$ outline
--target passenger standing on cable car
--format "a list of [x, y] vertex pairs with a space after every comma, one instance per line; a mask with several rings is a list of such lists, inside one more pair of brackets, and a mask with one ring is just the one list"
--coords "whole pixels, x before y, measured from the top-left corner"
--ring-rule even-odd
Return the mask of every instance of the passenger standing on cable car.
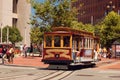
[[84, 55], [85, 50], [84, 49], [83, 47], [80, 52], [80, 61], [81, 61]]
[[94, 60], [98, 60], [98, 54], [97, 49], [94, 49]]

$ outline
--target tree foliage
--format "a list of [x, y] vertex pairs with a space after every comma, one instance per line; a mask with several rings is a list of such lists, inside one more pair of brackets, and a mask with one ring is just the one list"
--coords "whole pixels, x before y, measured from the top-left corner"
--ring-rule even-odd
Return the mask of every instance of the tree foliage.
[[76, 9], [72, 7], [71, 8], [71, 3], [70, 1], [74, 2], [73, 1], [75, 0], [44, 0], [44, 2], [38, 2], [34, 0], [31, 0], [32, 7], [33, 7], [35, 11], [35, 15], [33, 16], [31, 20], [31, 24], [35, 26], [40, 26], [38, 25], [43, 26], [44, 26], [48, 25], [52, 27], [66, 26], [69, 27], [71, 26], [71, 22], [75, 20], [76, 20]]
[[109, 13], [105, 18], [100, 25], [96, 25], [96, 34], [99, 34], [101, 38], [101, 44], [106, 47], [110, 47], [114, 41], [118, 40], [119, 38], [120, 40], [120, 15], [119, 15], [116, 13], [112, 11], [112, 12]]
[[12, 27], [11, 29], [10, 27], [9, 40], [13, 43], [11, 44], [16, 44], [14, 43], [19, 42], [23, 40], [23, 38], [20, 33], [18, 29], [16, 28], [18, 27]]
[[23, 41], [21, 40], [23, 39], [18, 29], [16, 28], [18, 27], [13, 27], [7, 26], [5, 27], [4, 27], [2, 31], [3, 39], [2, 38], [3, 42], [7, 42], [7, 28], [9, 31], [8, 36], [8, 40], [13, 44], [15, 44], [17, 42]]
[[43, 0], [45, 1], [43, 2], [39, 2], [36, 0], [31, 0], [31, 3], [33, 8], [35, 12], [36, 13], [32, 16], [30, 24], [32, 25], [31, 31], [30, 34], [31, 35], [30, 38], [32, 43], [40, 44], [42, 42], [43, 38], [43, 33], [46, 31], [50, 31], [50, 28], [53, 27], [58, 27], [60, 26], [69, 27], [71, 26], [71, 22], [75, 20], [76, 20], [76, 9], [72, 7], [71, 8], [71, 4], [70, 1], [72, 1], [72, 2], [76, 0]]
[[32, 27], [31, 29], [30, 36], [31, 34], [30, 38], [31, 42], [37, 44], [41, 44], [43, 40], [43, 36], [44, 32], [46, 32], [50, 30], [50, 27], [39, 27], [41, 28], [37, 27]]
[[31, 2], [32, 6], [35, 11], [35, 13], [31, 19], [30, 25], [31, 23], [33, 27], [31, 30], [31, 34], [30, 32], [31, 37], [31, 41], [34, 43], [41, 43], [41, 42], [43, 38], [43, 36], [44, 30], [42, 30], [43, 28], [48, 30], [49, 29], [51, 28], [47, 28], [47, 26], [54, 27], [70, 27], [75, 29], [88, 31], [90, 32], [94, 32], [94, 27], [92, 25], [88, 24], [84, 25], [83, 23], [79, 23], [76, 18], [77, 14], [77, 9], [74, 7], [73, 7], [71, 3], [72, 3], [77, 0], [44, 0], [44, 2], [38, 2], [34, 0], [31, 0]]
[[94, 34], [94, 26], [90, 24], [84, 24], [81, 22], [73, 21], [72, 24], [71, 28], [79, 30], [85, 30], [83, 31], [93, 32]]

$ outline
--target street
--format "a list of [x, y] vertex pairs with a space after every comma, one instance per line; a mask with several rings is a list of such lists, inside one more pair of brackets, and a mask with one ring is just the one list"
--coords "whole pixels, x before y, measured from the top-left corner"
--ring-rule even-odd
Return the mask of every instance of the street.
[[0, 80], [28, 80], [26, 79], [33, 80], [89, 80], [87, 79], [92, 80], [120, 80], [120, 62], [119, 58], [118, 60], [114, 59], [103, 59], [99, 62], [96, 63], [96, 67], [83, 66], [81, 67], [78, 66], [71, 70], [50, 70], [47, 68], [48, 66], [47, 64], [43, 64], [41, 61], [41, 57], [26, 57], [28, 58], [20, 57], [16, 57], [15, 59], [14, 57], [14, 62], [13, 64], [9, 64], [7, 63], [3, 65], [4, 64], [0, 64]]
[[38, 68], [34, 68], [22, 67], [18, 67], [8, 66], [0, 65], [0, 80], [27, 80], [27, 79], [31, 80], [35, 80], [36, 78], [36, 80], [42, 77], [52, 73], [56, 71], [48, 70], [43, 70]]
[[92, 80], [120, 80], [120, 71], [118, 70], [98, 70], [93, 68], [89, 68], [74, 70], [50, 70], [42, 68], [36, 68], [28, 67], [24, 67], [12, 66], [0, 65], [0, 80], [28, 80], [26, 79], [33, 80], [89, 80], [87, 79]]

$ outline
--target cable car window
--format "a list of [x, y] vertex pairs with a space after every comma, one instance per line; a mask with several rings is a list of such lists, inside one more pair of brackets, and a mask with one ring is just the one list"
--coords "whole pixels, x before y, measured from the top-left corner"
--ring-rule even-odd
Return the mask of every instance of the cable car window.
[[54, 46], [56, 47], [60, 47], [61, 42], [59, 41], [61, 41], [61, 37], [59, 36], [55, 36], [54, 39]]
[[64, 40], [63, 44], [65, 45], [62, 46], [66, 47], [70, 47], [70, 36], [63, 36], [63, 42]]
[[52, 36], [46, 36], [46, 47], [51, 47], [52, 43]]

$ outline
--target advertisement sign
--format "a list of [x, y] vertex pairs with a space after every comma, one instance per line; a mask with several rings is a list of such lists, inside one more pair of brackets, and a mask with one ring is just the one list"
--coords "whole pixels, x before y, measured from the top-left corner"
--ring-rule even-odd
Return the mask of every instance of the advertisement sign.
[[116, 45], [116, 52], [120, 52], [120, 45]]

